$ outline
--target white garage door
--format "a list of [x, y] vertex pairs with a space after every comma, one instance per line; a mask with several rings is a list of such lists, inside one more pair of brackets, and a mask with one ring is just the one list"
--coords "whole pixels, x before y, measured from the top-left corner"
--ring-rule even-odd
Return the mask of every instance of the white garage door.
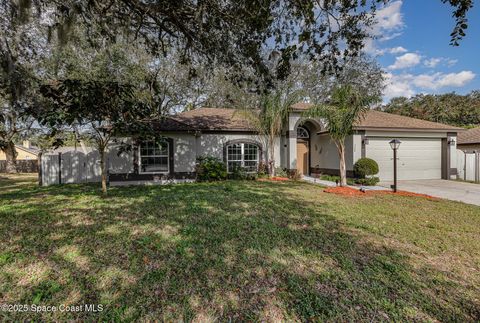
[[[441, 139], [403, 138], [399, 138], [401, 142], [400, 148], [397, 153], [398, 180], [429, 179], [441, 179], [442, 156], [441, 149]], [[393, 152], [388, 142], [394, 138], [369, 138], [369, 142], [366, 146], [366, 157], [374, 159], [379, 164], [379, 176], [382, 181], [393, 181]]]

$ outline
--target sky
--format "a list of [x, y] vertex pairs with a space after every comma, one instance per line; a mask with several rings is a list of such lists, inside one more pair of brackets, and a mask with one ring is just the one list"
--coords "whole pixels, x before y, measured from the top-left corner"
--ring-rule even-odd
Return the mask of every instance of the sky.
[[467, 30], [467, 35], [460, 43], [459, 47], [449, 46], [450, 34], [454, 26], [454, 20], [451, 16], [453, 9], [448, 5], [443, 4], [441, 0], [394, 0], [377, 12], [377, 23], [373, 28], [373, 32], [378, 38], [367, 42], [366, 52], [376, 57], [380, 65], [384, 68], [387, 81], [387, 85], [384, 94], [384, 101], [388, 102], [391, 98], [398, 96], [410, 97], [420, 93], [438, 94], [452, 92], [464, 94], [476, 89], [480, 89], [480, 44], [479, 40], [480, 30], [480, 6], [476, 5], [469, 13], [469, 26]]

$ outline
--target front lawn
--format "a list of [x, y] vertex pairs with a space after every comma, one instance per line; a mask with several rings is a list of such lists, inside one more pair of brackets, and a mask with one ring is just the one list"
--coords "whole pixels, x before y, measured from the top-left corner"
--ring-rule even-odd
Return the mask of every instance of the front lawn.
[[98, 185], [70, 185], [39, 188], [34, 183], [34, 177], [22, 175], [8, 178], [0, 174], [0, 304], [70, 305], [102, 304], [103, 312], [18, 312], [0, 311], [0, 319], [19, 320], [115, 320], [154, 319], [195, 321], [284, 320], [379, 321], [383, 320], [456, 321], [480, 321], [480, 208], [456, 202], [390, 195], [361, 197], [345, 197], [324, 193], [321, 187], [301, 182], [228, 182], [163, 186], [111, 188], [107, 198], [101, 198]]

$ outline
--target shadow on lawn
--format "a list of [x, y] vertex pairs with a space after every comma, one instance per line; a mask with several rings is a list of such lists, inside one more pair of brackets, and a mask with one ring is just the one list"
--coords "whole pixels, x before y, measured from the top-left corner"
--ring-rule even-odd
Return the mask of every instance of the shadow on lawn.
[[20, 206], [13, 214], [0, 209], [2, 245], [7, 245], [0, 259], [4, 274], [0, 292], [2, 301], [56, 305], [63, 303], [80, 304], [104, 304], [105, 310], [100, 313], [44, 313], [33, 317], [31, 313], [2, 313], [9, 318], [22, 319], [29, 318], [122, 319], [245, 320], [317, 319], [324, 320], [417, 320], [464, 321], [480, 319], [478, 305], [465, 297], [460, 287], [447, 282], [438, 271], [412, 268], [408, 256], [389, 248], [364, 241], [334, 218], [328, 205], [303, 201], [290, 190], [297, 188], [316, 189], [304, 184], [225, 182], [221, 183], [148, 187], [114, 188], [107, 199], [98, 198], [98, 187], [81, 185], [24, 189], [0, 194]]

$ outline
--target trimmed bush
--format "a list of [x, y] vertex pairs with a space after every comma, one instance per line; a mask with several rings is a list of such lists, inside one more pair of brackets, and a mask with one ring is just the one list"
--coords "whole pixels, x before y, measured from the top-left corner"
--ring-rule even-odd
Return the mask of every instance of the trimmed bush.
[[375, 186], [381, 180], [377, 177], [369, 177], [365, 178], [360, 178], [355, 180], [355, 183], [366, 186]]
[[215, 157], [203, 156], [197, 158], [196, 167], [196, 177], [197, 181], [214, 181], [225, 180], [227, 177], [227, 171], [225, 163]]
[[357, 177], [361, 179], [365, 179], [368, 176], [370, 176], [378, 174], [379, 170], [378, 164], [375, 160], [368, 158], [360, 158], [354, 165], [354, 172]]

